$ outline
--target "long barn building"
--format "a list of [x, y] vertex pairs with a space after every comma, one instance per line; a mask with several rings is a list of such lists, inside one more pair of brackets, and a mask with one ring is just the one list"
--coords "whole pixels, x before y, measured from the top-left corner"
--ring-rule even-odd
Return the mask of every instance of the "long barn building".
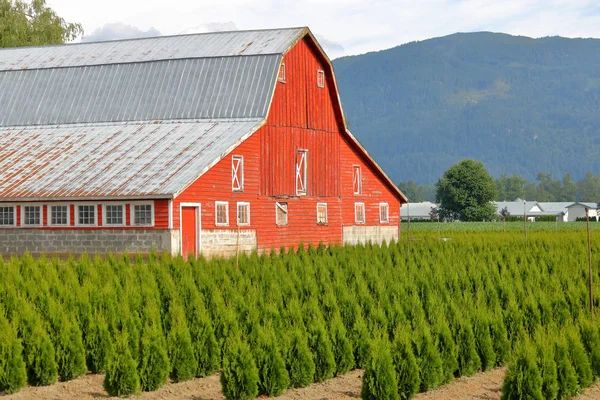
[[331, 63], [308, 28], [226, 32], [0, 50], [0, 253], [148, 252], [152, 249], [184, 254], [229, 255], [239, 251], [264, 250], [300, 244], [378, 242], [399, 238], [400, 207], [407, 199], [347, 129]]

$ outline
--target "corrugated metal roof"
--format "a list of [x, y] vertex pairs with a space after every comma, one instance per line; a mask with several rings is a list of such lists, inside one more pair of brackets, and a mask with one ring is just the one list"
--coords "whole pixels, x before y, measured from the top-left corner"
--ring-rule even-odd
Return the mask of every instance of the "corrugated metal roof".
[[185, 188], [260, 127], [263, 119], [246, 120], [226, 120], [189, 122], [185, 123], [74, 125], [59, 127], [27, 128], [0, 128], [0, 198], [4, 200], [58, 198], [162, 196], [172, 196]]
[[234, 118], [266, 118], [268, 108], [282, 55], [260, 55], [245, 57], [227, 57], [175, 60], [82, 67], [34, 70], [0, 71], [0, 126], [20, 126], [125, 121], [197, 119]]
[[126, 63], [173, 59], [218, 57], [244, 55], [283, 54], [308, 28], [289, 28], [285, 29], [221, 32], [173, 36], [114, 41], [70, 44], [66, 45], [16, 48], [0, 50], [0, 70], [36, 69]]

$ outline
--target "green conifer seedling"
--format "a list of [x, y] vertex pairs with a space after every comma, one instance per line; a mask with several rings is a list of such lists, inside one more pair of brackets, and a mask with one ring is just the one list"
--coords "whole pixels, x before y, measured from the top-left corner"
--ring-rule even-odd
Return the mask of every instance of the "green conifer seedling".
[[291, 332], [291, 336], [289, 351], [287, 358], [287, 367], [289, 374], [291, 387], [304, 387], [312, 383], [315, 373], [315, 362], [309, 346], [306, 334], [297, 328]]
[[373, 339], [371, 346], [371, 356], [365, 369], [362, 382], [361, 399], [366, 400], [397, 400], [399, 397], [395, 370], [390, 350], [390, 345], [383, 338]]
[[407, 400], [412, 398], [419, 388], [419, 370], [416, 358], [412, 350], [412, 345], [409, 337], [402, 329], [397, 329], [395, 335], [391, 350], [392, 354], [393, 363], [395, 367], [399, 399], [402, 400]]
[[20, 341], [17, 337], [16, 333], [3, 315], [4, 311], [0, 308], [0, 390], [9, 393], [15, 393], [26, 384], [27, 378], [26, 364], [23, 360], [23, 349]]
[[542, 392], [543, 382], [541, 374], [537, 364], [534, 350], [527, 343], [517, 349], [514, 361], [510, 364], [504, 380], [501, 400], [520, 400], [524, 399], [537, 400], [544, 400]]
[[277, 345], [276, 337], [271, 327], [259, 330], [257, 342], [256, 357], [255, 357], [259, 373], [259, 393], [272, 397], [278, 396], [284, 393], [287, 388], [290, 384], [290, 380], [288, 372], [286, 368], [285, 362]]
[[156, 325], [147, 325], [143, 331], [140, 346], [140, 360], [138, 368], [139, 372], [141, 391], [153, 391], [158, 389], [166, 383], [171, 370], [168, 355], [166, 348], [164, 337], [159, 329]]
[[137, 371], [137, 365], [131, 353], [126, 331], [117, 335], [114, 353], [109, 360], [104, 380], [104, 389], [112, 396], [127, 397], [131, 395], [140, 393], [140, 380]]
[[578, 389], [578, 377], [569, 357], [568, 347], [564, 340], [559, 339], [555, 345], [554, 351], [555, 360], [557, 368], [558, 392], [557, 399], [567, 399], [576, 394]]
[[475, 338], [471, 324], [467, 320], [462, 320], [459, 327], [457, 341], [458, 349], [458, 368], [457, 372], [458, 376], [471, 376], [481, 368], [481, 361], [477, 351], [477, 347]]
[[336, 315], [333, 319], [331, 323], [330, 331], [336, 368], [335, 374], [337, 375], [347, 373], [354, 365], [354, 357], [352, 345], [347, 336], [347, 332], [339, 315]]
[[323, 325], [319, 323], [319, 324], [311, 326], [309, 330], [309, 342], [311, 350], [314, 356], [315, 364], [315, 369], [314, 382], [321, 382], [333, 377], [336, 368], [335, 359], [333, 354], [331, 342]]
[[238, 400], [255, 399], [258, 395], [259, 372], [249, 346], [239, 338], [235, 337], [226, 341], [225, 350], [223, 356], [223, 366], [220, 378], [223, 393], [226, 399], [231, 400]]
[[173, 307], [175, 308], [171, 313], [172, 322], [170, 331], [167, 340], [167, 346], [170, 362], [171, 369], [170, 376], [174, 382], [179, 382], [189, 380], [194, 377], [198, 364], [195, 358], [194, 351], [192, 345], [190, 333], [184, 318], [183, 311], [177, 307]]

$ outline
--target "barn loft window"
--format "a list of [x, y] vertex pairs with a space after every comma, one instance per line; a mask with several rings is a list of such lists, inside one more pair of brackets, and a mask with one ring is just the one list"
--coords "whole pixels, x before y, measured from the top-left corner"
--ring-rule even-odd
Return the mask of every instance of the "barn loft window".
[[86, 226], [84, 225], [92, 226], [96, 225], [96, 205], [78, 205], [76, 211], [77, 209], [77, 225], [81, 225]]
[[50, 225], [54, 226], [69, 225], [69, 205], [49, 205], [50, 219]]
[[115, 225], [120, 226], [124, 225], [124, 205], [121, 204], [117, 205], [112, 204], [110, 205], [104, 205], [104, 210], [103, 214], [104, 220], [104, 225]]
[[15, 207], [13, 206], [0, 206], [0, 226], [15, 226]]
[[388, 203], [380, 203], [379, 208], [380, 219], [380, 223], [389, 223], [389, 208]]
[[327, 223], [327, 203], [317, 203], [317, 224], [324, 225], [328, 224]]
[[215, 204], [215, 225], [218, 226], [227, 226], [229, 225], [228, 216], [228, 202], [220, 201], [216, 201]]
[[237, 224], [241, 226], [246, 225], [250, 225], [250, 203], [246, 202], [238, 202], [237, 205]]
[[131, 225], [144, 226], [150, 226], [154, 225], [153, 206], [152, 204], [133, 204], [131, 220], [132, 218]]
[[358, 224], [364, 224], [365, 222], [365, 207], [364, 203], [355, 203], [355, 222]]
[[36, 226], [40, 226], [42, 218], [41, 215], [41, 206], [37, 205], [33, 206], [23, 206], [22, 210], [23, 214], [23, 225]]
[[296, 154], [296, 195], [307, 195], [307, 160], [308, 150], [298, 150]]
[[324, 88], [325, 84], [325, 78], [324, 71], [322, 70], [317, 70], [317, 86], [320, 88]]
[[362, 194], [362, 180], [361, 167], [359, 166], [353, 166], [353, 194], [358, 195]]
[[232, 156], [232, 190], [235, 192], [242, 192], [244, 183], [244, 170], [243, 157], [239, 156]]
[[276, 205], [276, 224], [279, 226], [283, 226], [288, 225], [288, 203], [284, 202], [277, 202]]
[[278, 81], [284, 83], [286, 82], [286, 73], [285, 64], [286, 63], [282, 62], [280, 67], [278, 77]]

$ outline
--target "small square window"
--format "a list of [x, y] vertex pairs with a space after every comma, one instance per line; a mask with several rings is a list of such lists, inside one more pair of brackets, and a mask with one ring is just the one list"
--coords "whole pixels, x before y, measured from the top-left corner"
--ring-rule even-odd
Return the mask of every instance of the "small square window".
[[380, 203], [379, 207], [380, 219], [380, 223], [389, 223], [389, 208], [388, 203]]
[[324, 225], [328, 224], [327, 223], [327, 203], [317, 203], [317, 224]]
[[0, 206], [0, 226], [15, 226], [15, 207], [13, 206]]
[[355, 203], [355, 222], [359, 224], [364, 224], [365, 222], [365, 207], [364, 203]]
[[133, 204], [133, 225], [140, 225], [153, 226], [153, 208], [152, 204]]
[[241, 226], [244, 225], [250, 225], [250, 203], [244, 202], [238, 202], [237, 205], [237, 224]]
[[317, 70], [317, 86], [320, 88], [324, 88], [325, 84], [325, 78], [324, 71], [322, 70]]
[[278, 81], [281, 82], [285, 83], [286, 81], [286, 73], [285, 64], [286, 63], [282, 62], [280, 67], [278, 77]]
[[228, 202], [218, 201], [216, 202], [215, 203], [215, 222], [216, 226], [227, 226], [229, 225], [228, 216]]
[[289, 225], [288, 224], [288, 203], [284, 202], [277, 202], [276, 205], [276, 225], [281, 226]]
[[88, 225], [92, 226], [96, 225], [96, 205], [78, 205], [77, 210], [77, 225]]
[[105, 225], [124, 225], [124, 205], [104, 205], [104, 219]]
[[69, 224], [69, 206], [65, 205], [49, 205], [50, 213], [50, 225], [54, 226], [67, 225]]
[[41, 225], [41, 206], [23, 206], [22, 210], [23, 212], [23, 225], [36, 226]]

